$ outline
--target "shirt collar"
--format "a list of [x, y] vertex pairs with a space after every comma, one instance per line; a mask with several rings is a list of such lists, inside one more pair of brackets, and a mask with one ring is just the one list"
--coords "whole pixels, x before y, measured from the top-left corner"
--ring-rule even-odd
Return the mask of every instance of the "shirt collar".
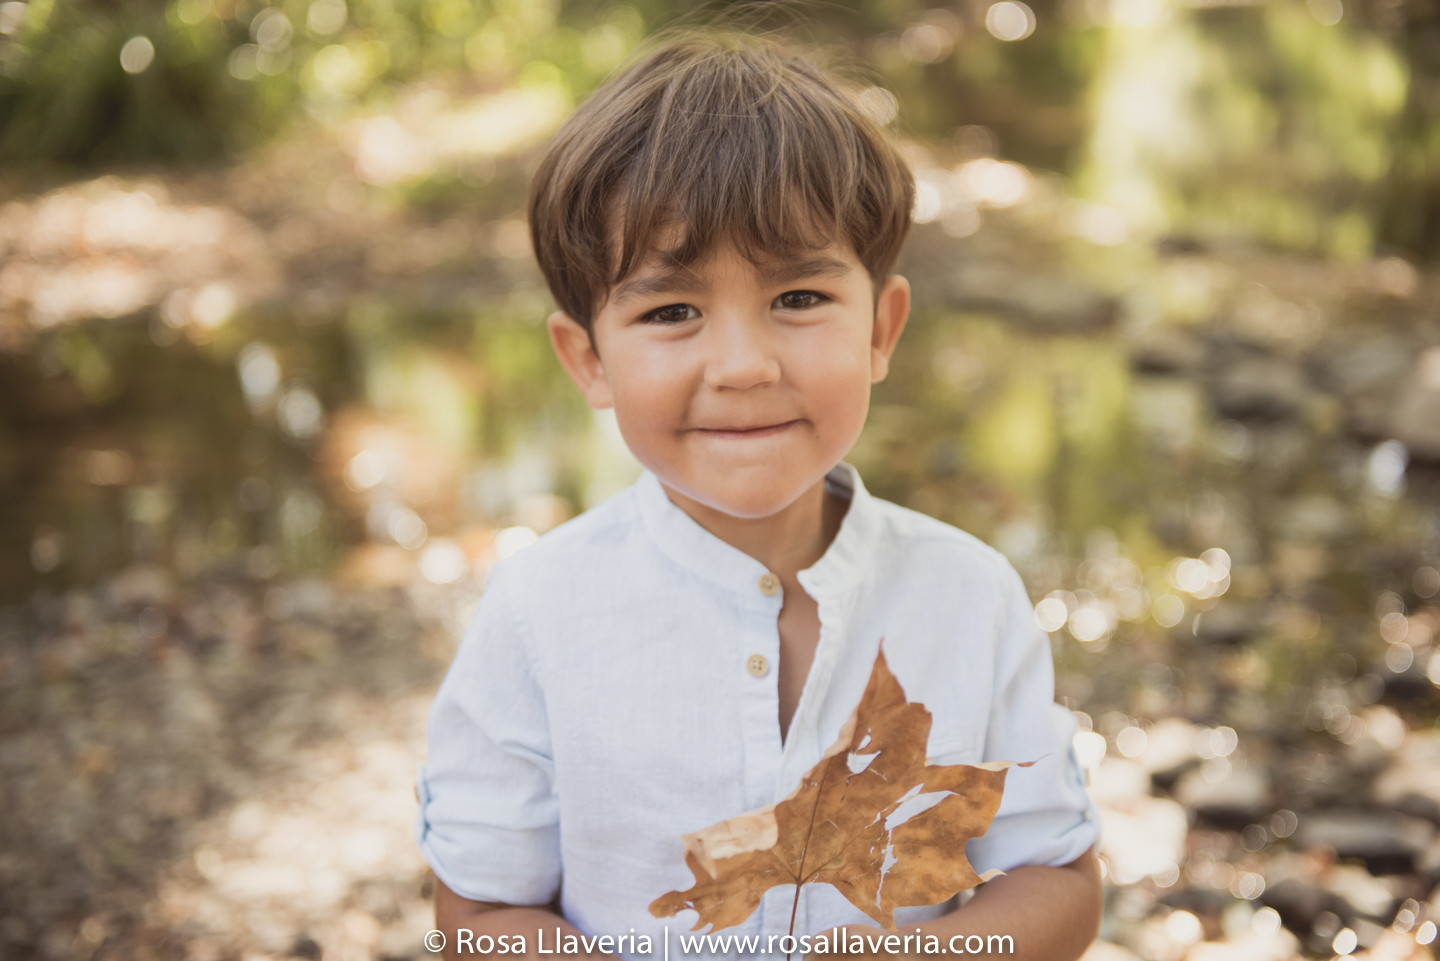
[[[763, 564], [710, 533], [668, 498], [656, 475], [646, 469], [634, 487], [646, 531], [653, 542], [669, 559], [699, 577], [734, 592], [767, 600], [757, 587], [760, 578], [768, 572]], [[875, 559], [880, 527], [877, 507], [853, 466], [842, 462], [830, 470], [825, 479], [827, 490], [850, 496], [850, 504], [834, 539], [817, 563], [797, 574], [802, 587], [815, 598], [841, 593], [857, 585], [869, 572]]]

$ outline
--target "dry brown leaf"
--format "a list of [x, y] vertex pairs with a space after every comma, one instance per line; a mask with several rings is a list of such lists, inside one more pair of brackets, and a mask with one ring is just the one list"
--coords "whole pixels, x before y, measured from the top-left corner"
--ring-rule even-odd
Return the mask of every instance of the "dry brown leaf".
[[[667, 893], [649, 905], [654, 917], [668, 917], [690, 907], [700, 915], [694, 929], [710, 923], [712, 932], [743, 922], [758, 906], [765, 891], [789, 883], [798, 886], [815, 882], [829, 883], [865, 914], [891, 931], [895, 907], [938, 903], [1001, 872], [976, 873], [963, 853], [967, 840], [985, 834], [999, 804], [1007, 771], [1015, 762], [927, 766], [925, 754], [932, 716], [922, 704], [909, 702], [881, 652], [877, 654], [867, 688], [836, 742], [783, 801], [684, 836], [686, 861], [696, 880], [691, 889]], [[898, 810], [914, 798], [942, 793], [938, 802], [898, 823], [889, 823]]]

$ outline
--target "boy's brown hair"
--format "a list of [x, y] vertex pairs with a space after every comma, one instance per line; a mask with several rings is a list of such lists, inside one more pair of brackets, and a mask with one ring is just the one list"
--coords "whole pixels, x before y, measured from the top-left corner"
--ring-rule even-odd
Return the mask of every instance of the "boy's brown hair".
[[[887, 136], [820, 69], [771, 40], [744, 35], [693, 31], [668, 38], [611, 79], [575, 111], [557, 133], [533, 180], [528, 209], [536, 259], [560, 308], [587, 329], [611, 288], [654, 253], [687, 267], [726, 242], [754, 262], [792, 257], [833, 242], [847, 242], [878, 286], [893, 267], [909, 228], [914, 186], [909, 169]], [[662, 236], [669, 247], [653, 249]]]

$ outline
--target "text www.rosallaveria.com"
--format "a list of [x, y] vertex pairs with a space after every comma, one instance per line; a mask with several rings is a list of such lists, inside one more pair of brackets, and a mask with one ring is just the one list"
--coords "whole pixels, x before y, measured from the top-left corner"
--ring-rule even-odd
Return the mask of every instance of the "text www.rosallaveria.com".
[[[858, 955], [889, 954], [899, 956], [934, 955], [1013, 955], [1015, 942], [1011, 935], [956, 935], [946, 938], [923, 933], [917, 928], [914, 934], [886, 934], [833, 931], [815, 935], [678, 934], [673, 938], [678, 955], [737, 955], [744, 958], [765, 955]], [[539, 955], [578, 955], [602, 952], [644, 956], [657, 954], [651, 937], [645, 934], [609, 935], [579, 935], [564, 933], [557, 927], [549, 937], [544, 930], [536, 930], [535, 953]], [[458, 954], [523, 956], [530, 953], [530, 939], [522, 934], [478, 935], [468, 928], [458, 928], [451, 951]], [[425, 940], [425, 947], [434, 953], [444, 949], [446, 939], [442, 932], [430, 931]], [[668, 928], [662, 940], [663, 958], [670, 957], [672, 939]]]
[[1014, 941], [1011, 935], [955, 935], [945, 940], [935, 935], [921, 935], [918, 928], [915, 934], [868, 934], [833, 932], [812, 936], [776, 935], [709, 935], [681, 934], [676, 937], [680, 954], [706, 953], [723, 955], [738, 952], [738, 956], [808, 954], [812, 952], [823, 955], [866, 955], [883, 953], [904, 956], [923, 955], [1014, 954]]

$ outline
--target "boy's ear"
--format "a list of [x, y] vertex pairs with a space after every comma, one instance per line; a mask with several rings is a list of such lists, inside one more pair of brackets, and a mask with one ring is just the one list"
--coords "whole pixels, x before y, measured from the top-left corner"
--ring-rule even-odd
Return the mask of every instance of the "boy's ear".
[[604, 409], [613, 406], [613, 396], [602, 364], [588, 331], [564, 311], [556, 311], [547, 318], [547, 327], [552, 346], [561, 364], [585, 397], [591, 409]]
[[910, 308], [910, 286], [907, 279], [899, 275], [891, 275], [886, 280], [878, 293], [874, 323], [872, 329], [871, 372], [872, 383], [882, 381], [888, 373], [889, 360], [908, 319]]

